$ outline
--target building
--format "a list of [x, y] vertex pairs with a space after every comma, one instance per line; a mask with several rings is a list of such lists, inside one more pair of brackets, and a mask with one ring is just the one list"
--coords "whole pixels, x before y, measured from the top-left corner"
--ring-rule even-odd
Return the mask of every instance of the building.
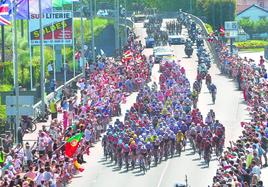
[[264, 18], [268, 19], [268, 9], [266, 9], [257, 5], [254, 4], [249, 7], [245, 9], [237, 14], [237, 20], [245, 19], [249, 19], [253, 21], [258, 21], [260, 19], [266, 19]]
[[263, 8], [268, 9], [268, 0], [237, 0], [237, 13], [239, 13], [244, 10], [253, 5], [254, 4], [255, 4]]

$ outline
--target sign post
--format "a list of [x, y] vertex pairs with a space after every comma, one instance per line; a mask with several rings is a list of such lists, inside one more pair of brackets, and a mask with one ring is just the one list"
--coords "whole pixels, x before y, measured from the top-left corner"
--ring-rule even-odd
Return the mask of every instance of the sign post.
[[226, 21], [224, 25], [225, 31], [225, 37], [230, 39], [230, 50], [232, 56], [233, 54], [233, 44], [234, 40], [238, 35], [238, 28], [239, 26], [237, 21]]
[[28, 116], [32, 116], [33, 115], [33, 111], [34, 97], [32, 96], [19, 96], [18, 94], [15, 96], [7, 96], [6, 99], [6, 112], [7, 116], [16, 116], [16, 123], [14, 128], [15, 142], [18, 143], [19, 143], [18, 138], [18, 132], [20, 124], [19, 121], [20, 116], [24, 115]]

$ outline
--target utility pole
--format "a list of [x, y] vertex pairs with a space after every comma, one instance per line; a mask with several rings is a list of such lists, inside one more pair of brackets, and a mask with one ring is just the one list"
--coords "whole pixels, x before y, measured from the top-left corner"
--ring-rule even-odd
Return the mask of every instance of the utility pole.
[[1, 36], [2, 42], [1, 40], [2, 52], [2, 59], [1, 59], [3, 63], [5, 60], [5, 39], [4, 32], [5, 34], [4, 29], [4, 25], [1, 25]]
[[97, 5], [96, 0], [94, 0], [94, 18], [96, 16], [97, 12]]
[[[115, 17], [115, 48], [116, 52], [118, 51], [119, 53], [119, 47], [120, 49], [119, 42], [119, 0], [114, 0]], [[119, 55], [118, 53], [117, 55]]]
[[93, 5], [93, 0], [90, 0], [90, 10], [91, 26], [91, 30], [92, 38], [91, 45], [92, 43], [91, 49], [92, 47], [92, 52], [93, 64], [95, 64], [96, 57], [94, 56], [96, 56], [95, 51], [95, 45], [94, 30], [94, 18], [93, 7], [92, 3]]
[[190, 13], [192, 14], [193, 13], [193, 9], [191, 8], [193, 8], [192, 1], [193, 0], [190, 0]]
[[41, 109], [43, 117], [45, 116], [45, 72], [44, 55], [43, 41], [44, 39], [43, 35], [42, 18], [42, 5], [41, 0], [39, 0], [39, 23], [40, 31], [39, 29], [40, 41], [40, 57], [41, 69], [40, 67], [41, 73], [41, 80], [40, 84], [41, 88]]
[[80, 23], [81, 37], [81, 55], [83, 67], [82, 71], [83, 73], [84, 78], [85, 76], [85, 62], [84, 47], [84, 32], [83, 17], [83, 7], [84, 9], [83, 5], [81, 8], [80, 15], [80, 19], [81, 25]]

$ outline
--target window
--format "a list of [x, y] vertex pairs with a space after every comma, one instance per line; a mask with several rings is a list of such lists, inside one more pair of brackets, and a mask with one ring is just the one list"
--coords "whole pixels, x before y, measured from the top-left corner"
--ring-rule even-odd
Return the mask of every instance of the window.
[[260, 1], [259, 4], [259, 6], [264, 8], [264, 1]]

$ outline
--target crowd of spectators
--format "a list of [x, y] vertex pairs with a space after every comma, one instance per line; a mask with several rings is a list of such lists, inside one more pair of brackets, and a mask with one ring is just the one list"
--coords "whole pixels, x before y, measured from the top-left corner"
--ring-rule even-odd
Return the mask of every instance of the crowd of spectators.
[[217, 171], [216, 175], [213, 179], [213, 186], [216, 187], [225, 186], [248, 187], [263, 187], [263, 183], [261, 179], [261, 169], [267, 166], [268, 136], [268, 88], [267, 71], [266, 71], [264, 59], [261, 57], [260, 62], [254, 62], [254, 60], [245, 58], [243, 59], [238, 56], [230, 54], [228, 46], [227, 46], [215, 38], [211, 41], [217, 52], [218, 64], [222, 73], [234, 79], [237, 83], [238, 87], [243, 93], [245, 102], [248, 106], [249, 114], [251, 117], [250, 121], [245, 122], [241, 122], [241, 126], [243, 129], [242, 134], [236, 142], [230, 142], [230, 145], [219, 159], [220, 163], [220, 167]]
[[[70, 183], [74, 175], [81, 171], [82, 164], [85, 163], [84, 156], [90, 153], [89, 149], [99, 138], [101, 133], [106, 129], [106, 125], [110, 122], [112, 116], [120, 115], [120, 103], [124, 102], [125, 98], [129, 93], [139, 89], [144, 84], [149, 81], [152, 66], [142, 54], [143, 48], [140, 43], [136, 41], [133, 33], [130, 33], [128, 43], [124, 50], [123, 55], [119, 62], [114, 59], [103, 57], [99, 57], [96, 64], [91, 64], [87, 70], [87, 76], [80, 79], [77, 83], [77, 93], [71, 94], [64, 94], [59, 105], [52, 101], [48, 104], [52, 115], [53, 113], [51, 122], [48, 126], [44, 126], [38, 133], [36, 142], [23, 142], [23, 144], [19, 144], [14, 147], [6, 140], [9, 146], [0, 147], [0, 187], [12, 187], [16, 186], [25, 187], [60, 187]], [[71, 137], [83, 132], [83, 137], [79, 144], [78, 148], [74, 155], [70, 158], [65, 155], [65, 149], [66, 141]], [[71, 88], [68, 92], [72, 92]]]

